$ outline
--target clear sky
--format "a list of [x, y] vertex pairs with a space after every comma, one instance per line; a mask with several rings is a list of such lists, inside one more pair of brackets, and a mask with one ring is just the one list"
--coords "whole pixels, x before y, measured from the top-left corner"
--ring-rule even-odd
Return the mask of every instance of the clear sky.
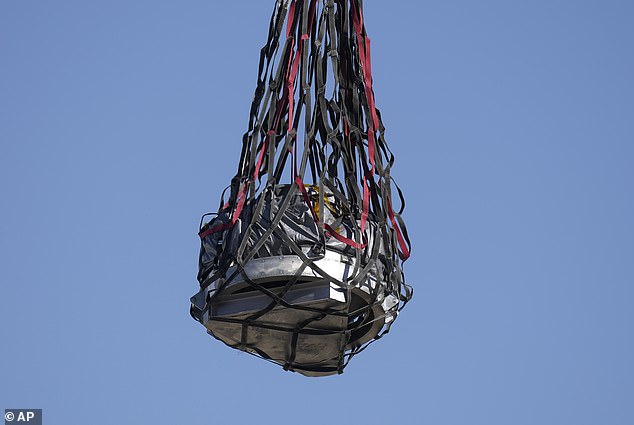
[[259, 50], [264, 41], [274, 0], [227, 1], [71, 0], [0, 0], [0, 408], [43, 408], [45, 424], [260, 424], [629, 425], [634, 423], [634, 6], [632, 0], [436, 1], [366, 1], [367, 30], [372, 39], [376, 96], [397, 161], [393, 170], [409, 201], [405, 216], [415, 246], [405, 272], [416, 293], [390, 334], [354, 359], [343, 375], [311, 380], [231, 349], [212, 339], [188, 316], [189, 298], [196, 290], [199, 215], [216, 208], [220, 193], [235, 172], [255, 83]]

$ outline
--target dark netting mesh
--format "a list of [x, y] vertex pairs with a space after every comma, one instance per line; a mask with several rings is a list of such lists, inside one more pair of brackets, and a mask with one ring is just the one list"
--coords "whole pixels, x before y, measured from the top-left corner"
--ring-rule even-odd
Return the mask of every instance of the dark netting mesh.
[[[317, 376], [341, 373], [351, 358], [389, 330], [397, 315], [411, 297], [411, 288], [405, 283], [401, 263], [409, 257], [410, 244], [401, 215], [404, 205], [403, 195], [389, 173], [395, 158], [385, 142], [383, 121], [374, 101], [369, 40], [365, 30], [361, 0], [278, 0], [270, 22], [268, 40], [261, 51], [258, 83], [251, 109], [248, 130], [244, 136], [238, 170], [231, 183], [227, 200], [222, 196], [218, 213], [204, 215], [199, 234], [202, 242], [199, 265], [200, 292], [192, 297], [191, 314], [215, 337], [231, 347], [248, 352], [305, 375]], [[397, 195], [398, 207], [393, 207], [393, 193]]]

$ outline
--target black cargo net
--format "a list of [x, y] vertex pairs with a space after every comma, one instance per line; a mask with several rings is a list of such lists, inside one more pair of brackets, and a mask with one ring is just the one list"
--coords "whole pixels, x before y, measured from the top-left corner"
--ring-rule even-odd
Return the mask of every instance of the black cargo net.
[[401, 263], [409, 257], [410, 243], [401, 214], [404, 207], [403, 195], [389, 173], [395, 158], [386, 144], [380, 112], [375, 106], [370, 55], [370, 41], [364, 28], [362, 0], [281, 0], [276, 3], [270, 23], [268, 39], [260, 54], [258, 81], [236, 175], [221, 200], [219, 209], [208, 223], [201, 223], [200, 235], [202, 242], [198, 279], [202, 290], [192, 298], [191, 315], [206, 326], [210, 334], [230, 346], [280, 364], [286, 369], [313, 376], [341, 373], [351, 358], [388, 332], [399, 311], [410, 300], [413, 290], [405, 283]]

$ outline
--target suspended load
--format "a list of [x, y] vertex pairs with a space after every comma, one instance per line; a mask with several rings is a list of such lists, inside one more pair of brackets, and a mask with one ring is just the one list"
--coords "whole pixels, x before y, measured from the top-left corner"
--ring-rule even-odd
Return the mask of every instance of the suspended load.
[[412, 289], [405, 283], [402, 264], [410, 255], [410, 242], [401, 216], [405, 199], [390, 174], [394, 158], [385, 141], [383, 124], [374, 100], [369, 39], [364, 28], [362, 0], [278, 0], [275, 5], [266, 45], [261, 50], [258, 82], [236, 174], [222, 199], [217, 213], [204, 215], [199, 234], [201, 241], [198, 278], [201, 290], [191, 298], [191, 316], [206, 327], [208, 333], [232, 348], [242, 350], [307, 376], [322, 376], [341, 373], [352, 357], [389, 331], [398, 314], [412, 296]]

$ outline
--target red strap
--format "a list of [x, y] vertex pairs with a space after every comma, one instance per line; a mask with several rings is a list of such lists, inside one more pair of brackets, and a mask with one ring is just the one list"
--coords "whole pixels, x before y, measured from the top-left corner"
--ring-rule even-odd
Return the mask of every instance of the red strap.
[[367, 243], [360, 244], [344, 236], [339, 233], [328, 224], [324, 224], [324, 226], [328, 232], [328, 234], [332, 236], [339, 241], [356, 249], [364, 249], [367, 245]]
[[208, 236], [217, 232], [223, 231], [230, 228], [235, 224], [231, 222], [220, 225], [216, 226], [215, 226], [206, 230], [206, 231], [199, 233], [200, 240], [201, 239], [203, 239]]
[[199, 233], [199, 237], [202, 239], [214, 233], [226, 230], [234, 226], [241, 214], [246, 200], [246, 195], [247, 183], [245, 182], [238, 193], [236, 209], [233, 213], [231, 221], [227, 223], [217, 225]]
[[238, 195], [237, 200], [237, 205], [236, 209], [233, 214], [232, 221], [233, 225], [239, 218], [241, 214], [246, 200], [247, 194], [247, 185], [246, 181]]
[[295, 176], [295, 181], [299, 188], [303, 196], [303, 198], [309, 209], [310, 210], [314, 220], [317, 224], [319, 222], [318, 218], [316, 215], [309, 196], [304, 184], [302, 180], [299, 176]]
[[[291, 132], [293, 128], [294, 102], [294, 86], [303, 48], [303, 44], [304, 43], [300, 42], [292, 62], [289, 62], [289, 69], [287, 73], [288, 108], [288, 132]], [[294, 44], [294, 40], [292, 42], [291, 49], [292, 51]], [[302, 40], [304, 40], [304, 36], [302, 36]]]
[[363, 202], [362, 206], [361, 225], [361, 229], [364, 233], [366, 226], [366, 224], [369, 212], [369, 201], [370, 197], [369, 188], [367, 181], [367, 178], [364, 178], [363, 183]]
[[399, 253], [400, 257], [404, 260], [408, 259], [410, 256], [410, 251], [404, 238], [401, 230], [395, 218], [395, 215], [392, 208], [391, 201], [388, 199], [387, 203], [388, 215], [392, 224], [393, 228], [395, 231], [397, 236], [397, 240], [401, 250]]
[[289, 17], [287, 23], [287, 37], [289, 37], [292, 29], [292, 26], [294, 22], [295, 10], [296, 4], [296, 0], [292, 0], [292, 2], [289, 9], [289, 13], [288, 15]]
[[270, 142], [270, 138], [275, 134], [275, 130], [270, 130], [267, 134], [264, 142], [262, 146], [258, 155], [258, 159], [256, 163], [256, 167], [254, 171], [253, 179], [254, 183], [259, 177], [259, 173], [262, 165], [263, 159], [267, 149]]

